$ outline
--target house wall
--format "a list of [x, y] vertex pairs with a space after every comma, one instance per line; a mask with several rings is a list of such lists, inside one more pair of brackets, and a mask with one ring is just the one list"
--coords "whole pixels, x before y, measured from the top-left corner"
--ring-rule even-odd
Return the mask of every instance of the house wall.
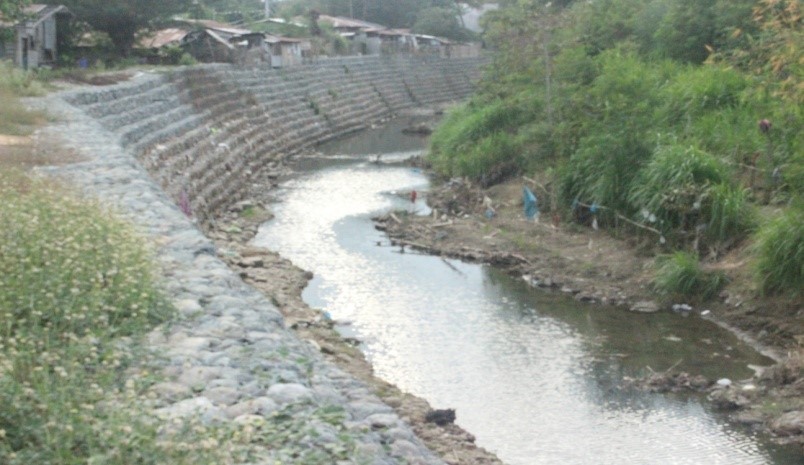
[[246, 195], [248, 187], [263, 174], [273, 172], [278, 161], [322, 142], [362, 129], [407, 107], [433, 104], [462, 99], [469, 95], [486, 59], [441, 59], [431, 56], [424, 59], [408, 56], [386, 57], [370, 56], [322, 59], [313, 64], [275, 70], [268, 67], [246, 69], [225, 65], [208, 65], [185, 68], [168, 75], [157, 75], [141, 81], [68, 94], [65, 99], [94, 117], [109, 130], [119, 135], [122, 144], [133, 152], [150, 174], [177, 203], [183, 196], [189, 199], [194, 215], [202, 227]]

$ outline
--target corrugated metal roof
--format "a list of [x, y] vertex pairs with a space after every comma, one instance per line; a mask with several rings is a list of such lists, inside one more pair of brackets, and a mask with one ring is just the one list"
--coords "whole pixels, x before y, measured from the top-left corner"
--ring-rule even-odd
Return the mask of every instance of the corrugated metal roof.
[[156, 31], [141, 39], [137, 45], [141, 48], [159, 48], [174, 43], [180, 43], [187, 35], [190, 31], [179, 28], [168, 28], [162, 30]]
[[243, 35], [253, 33], [250, 30], [239, 28], [233, 25], [212, 20], [195, 20], [188, 19], [182, 21], [189, 24], [196, 24], [205, 28], [221, 32], [230, 35]]
[[335, 28], [346, 28], [369, 29], [387, 29], [387, 27], [382, 25], [365, 21], [348, 18], [325, 15], [320, 15], [319, 20], [331, 25]]

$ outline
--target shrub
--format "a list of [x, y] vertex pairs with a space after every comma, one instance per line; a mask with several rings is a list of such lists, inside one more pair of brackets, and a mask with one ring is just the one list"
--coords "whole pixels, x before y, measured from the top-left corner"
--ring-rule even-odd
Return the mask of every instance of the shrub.
[[0, 207], [0, 221], [4, 226], [0, 233], [0, 308], [4, 313], [2, 332], [7, 336], [15, 336], [20, 331], [45, 331], [54, 337], [68, 333], [81, 337], [91, 334], [135, 334], [145, 326], [164, 320], [169, 312], [169, 308], [156, 290], [156, 279], [147, 251], [140, 246], [141, 241], [126, 224], [95, 204], [67, 195], [42, 181], [25, 179], [19, 176], [6, 176], [0, 185], [3, 201]]
[[715, 296], [727, 282], [725, 275], [720, 272], [707, 272], [703, 270], [699, 262], [698, 256], [687, 252], [679, 251], [669, 255], [657, 257], [657, 270], [653, 284], [656, 291], [664, 297], [675, 298], [683, 297], [701, 301], [707, 300]]
[[757, 278], [763, 292], [767, 294], [788, 292], [794, 295], [801, 295], [802, 283], [804, 283], [804, 207], [800, 201], [779, 217], [762, 226], [756, 234], [757, 244]]

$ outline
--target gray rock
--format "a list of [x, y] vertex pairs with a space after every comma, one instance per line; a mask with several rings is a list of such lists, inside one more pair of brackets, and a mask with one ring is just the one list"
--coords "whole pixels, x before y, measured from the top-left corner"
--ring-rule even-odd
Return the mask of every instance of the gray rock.
[[177, 380], [177, 382], [196, 390], [203, 390], [209, 382], [221, 376], [223, 372], [222, 368], [217, 367], [199, 366], [194, 366], [184, 370]]
[[229, 387], [221, 386], [219, 387], [209, 388], [204, 391], [204, 396], [211, 400], [216, 405], [223, 405], [227, 406], [235, 404], [240, 399], [241, 395], [236, 389]]
[[185, 385], [173, 382], [162, 382], [151, 387], [151, 391], [155, 393], [160, 398], [172, 403], [186, 398], [192, 395], [191, 389]]
[[271, 386], [267, 392], [267, 396], [274, 400], [280, 405], [298, 403], [310, 400], [313, 398], [313, 392], [308, 388], [300, 384], [292, 383], [279, 383]]
[[645, 313], [655, 313], [659, 311], [659, 306], [656, 302], [652, 301], [640, 301], [635, 303], [631, 306], [630, 310], [634, 312]]
[[214, 406], [210, 400], [204, 397], [196, 397], [180, 401], [170, 406], [160, 409], [156, 411], [157, 415], [163, 415], [169, 418], [187, 418], [197, 416], [206, 424], [227, 419], [222, 410]]
[[780, 417], [773, 421], [771, 425], [772, 430], [777, 434], [781, 436], [794, 436], [804, 434], [804, 411], [799, 410], [785, 413]]
[[236, 418], [245, 415], [256, 415], [267, 416], [279, 409], [278, 404], [268, 397], [259, 397], [232, 405], [224, 409], [224, 412], [228, 418]]
[[385, 414], [381, 413], [379, 414], [374, 414], [367, 417], [365, 421], [374, 429], [387, 428], [398, 425], [400, 421], [396, 414]]

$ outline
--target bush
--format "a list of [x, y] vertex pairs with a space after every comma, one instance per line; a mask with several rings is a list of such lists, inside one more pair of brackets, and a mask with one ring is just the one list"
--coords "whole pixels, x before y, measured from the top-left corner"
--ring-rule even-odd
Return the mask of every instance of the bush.
[[702, 301], [710, 299], [716, 295], [728, 281], [722, 272], [707, 272], [702, 269], [697, 255], [680, 251], [669, 255], [657, 257], [657, 272], [653, 283], [654, 287], [659, 294], [668, 298], [678, 298], [682, 297]]
[[797, 296], [801, 294], [804, 281], [804, 207], [800, 201], [781, 216], [762, 226], [756, 234], [758, 259], [756, 264], [757, 276], [762, 291], [767, 294], [787, 292]]

